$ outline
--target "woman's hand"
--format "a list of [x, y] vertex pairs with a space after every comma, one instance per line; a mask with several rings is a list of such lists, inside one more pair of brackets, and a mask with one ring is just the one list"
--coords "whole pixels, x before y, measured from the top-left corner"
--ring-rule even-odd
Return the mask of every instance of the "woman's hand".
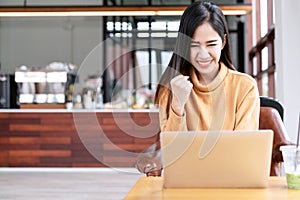
[[193, 84], [188, 80], [189, 76], [177, 75], [179, 76], [174, 77], [170, 82], [171, 88], [173, 95], [172, 99], [172, 103], [171, 103], [173, 111], [178, 115], [181, 116], [184, 114], [184, 107], [186, 103], [188, 100], [190, 94], [193, 87]]

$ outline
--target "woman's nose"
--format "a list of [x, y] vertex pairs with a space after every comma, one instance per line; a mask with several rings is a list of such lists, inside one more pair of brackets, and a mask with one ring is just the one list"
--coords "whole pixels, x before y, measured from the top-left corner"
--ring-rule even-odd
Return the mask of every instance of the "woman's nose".
[[200, 46], [198, 49], [198, 52], [197, 53], [200, 58], [205, 58], [209, 57], [209, 54], [206, 48]]

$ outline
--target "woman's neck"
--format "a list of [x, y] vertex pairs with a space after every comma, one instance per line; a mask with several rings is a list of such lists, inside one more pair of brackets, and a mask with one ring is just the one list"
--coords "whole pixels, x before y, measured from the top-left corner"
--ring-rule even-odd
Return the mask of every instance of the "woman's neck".
[[207, 74], [203, 74], [199, 73], [200, 72], [195, 69], [195, 72], [197, 76], [199, 83], [203, 85], [207, 85], [213, 81], [218, 74], [220, 70], [220, 65], [219, 63], [219, 67], [211, 73]]

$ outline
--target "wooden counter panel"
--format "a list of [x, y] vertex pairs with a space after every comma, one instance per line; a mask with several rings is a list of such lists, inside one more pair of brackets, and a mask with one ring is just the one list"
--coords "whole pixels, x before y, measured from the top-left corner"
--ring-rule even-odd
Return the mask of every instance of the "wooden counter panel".
[[7, 167], [15, 166], [22, 167], [37, 167], [40, 162], [40, 158], [39, 157], [27, 156], [14, 156], [10, 155], [9, 158], [9, 165]]
[[71, 155], [71, 151], [69, 150], [25, 150], [21, 149], [23, 150], [10, 150], [9, 152], [9, 156], [12, 157], [24, 157], [28, 156], [35, 157], [43, 157], [47, 156], [58, 157], [70, 157]]
[[66, 126], [63, 124], [60, 125], [56, 124], [58, 125], [38, 124], [11, 124], [9, 128], [9, 130], [14, 131], [29, 131], [27, 132], [38, 130], [42, 132], [53, 131], [63, 132], [71, 130], [73, 130], [73, 127], [67, 126]]
[[0, 112], [0, 167], [86, 167], [105, 167], [109, 166], [116, 167], [133, 167], [137, 154], [155, 143], [159, 128], [158, 113], [137, 112], [131, 113], [122, 112], [118, 113], [112, 112], [80, 112], [76, 113], [68, 112], [40, 112]]
[[[9, 160], [8, 151], [6, 150], [0, 149], [0, 167], [7, 167], [9, 162]], [[0, 145], [1, 147], [1, 143]]]
[[13, 138], [9, 138], [10, 145], [11, 144], [70, 144], [71, 142], [71, 138], [67, 137], [15, 137]]
[[0, 116], [0, 120], [1, 118], [0, 123], [1, 125], [1, 121], [2, 122], [6, 120], [9, 119], [10, 113], [1, 113]]

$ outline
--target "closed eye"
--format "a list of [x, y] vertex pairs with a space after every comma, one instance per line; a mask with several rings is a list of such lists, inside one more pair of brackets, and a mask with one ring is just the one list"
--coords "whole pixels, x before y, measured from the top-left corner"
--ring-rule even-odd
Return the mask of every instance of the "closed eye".
[[206, 42], [207, 46], [216, 46], [218, 44], [218, 40], [212, 39], [214, 40], [209, 40]]
[[208, 44], [207, 46], [216, 46], [218, 44], [214, 43], [210, 43], [212, 44]]
[[197, 44], [191, 44], [190, 47], [199, 47], [199, 45]]

